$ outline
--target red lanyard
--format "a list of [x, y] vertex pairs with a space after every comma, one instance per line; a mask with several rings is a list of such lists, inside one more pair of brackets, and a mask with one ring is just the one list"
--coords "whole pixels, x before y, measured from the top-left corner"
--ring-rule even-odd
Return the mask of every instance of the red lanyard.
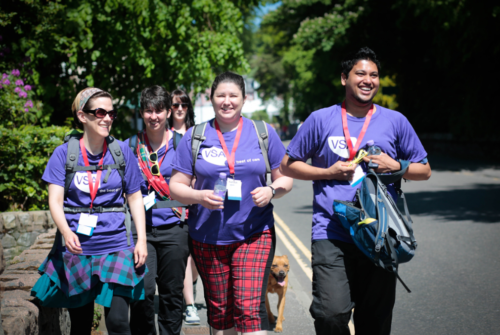
[[366, 116], [365, 122], [359, 135], [356, 142], [356, 146], [353, 148], [352, 142], [350, 136], [347, 120], [347, 114], [345, 104], [345, 100], [342, 104], [342, 120], [344, 133], [347, 145], [348, 145], [349, 153], [350, 155], [349, 160], [353, 160], [355, 157], [363, 138], [365, 134], [371, 119], [373, 112], [374, 108], [373, 103], [370, 109]]
[[[167, 137], [166, 146], [166, 150], [164, 155], [158, 163], [159, 169], [161, 166], [161, 165], [167, 154], [168, 149], [169, 145], [168, 134], [168, 130], [167, 132]], [[149, 142], [146, 131], [144, 131], [144, 139], [147, 145], [149, 152], [154, 152]], [[161, 176], [161, 173], [160, 174]]]
[[230, 174], [234, 177], [235, 172], [234, 168], [235, 162], [235, 153], [238, 146], [242, 130], [243, 124], [243, 119], [244, 118], [240, 117], [236, 135], [233, 146], [232, 151], [230, 156], [226, 145], [226, 144], [219, 126], [217, 120], [214, 120], [215, 127], [222, 147], [227, 159], [228, 165], [230, 172]]
[[[93, 206], [93, 202], [96, 197], [99, 186], [101, 175], [103, 170], [101, 169], [97, 171], [95, 186], [92, 179], [92, 173], [89, 171], [87, 171], [89, 187], [91, 200], [90, 208], [94, 207]], [[90, 165], [88, 159], [86, 149], [84, 144], [83, 137], [80, 140], [80, 147], [82, 154], [85, 166], [87, 167]], [[100, 166], [102, 165], [106, 152], [107, 148], [107, 144], [104, 140], [102, 157], [98, 164]]]

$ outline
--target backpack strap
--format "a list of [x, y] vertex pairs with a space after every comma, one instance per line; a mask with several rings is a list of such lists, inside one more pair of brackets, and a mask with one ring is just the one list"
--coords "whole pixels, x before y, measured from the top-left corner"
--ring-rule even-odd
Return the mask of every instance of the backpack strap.
[[136, 134], [131, 137], [130, 136], [129, 142], [129, 146], [131, 149], [135, 157], [136, 156], [137, 158], [137, 142], [138, 138], [137, 134]]
[[183, 136], [183, 135], [175, 131], [173, 131], [173, 142], [174, 150], [176, 150], [178, 145], [181, 140]]
[[268, 177], [271, 173], [271, 169], [268, 156], [269, 145], [269, 141], [268, 130], [265, 122], [261, 120], [252, 120], [252, 122], [256, 131], [259, 142], [259, 144], [266, 166], [266, 183], [268, 179]]
[[[126, 164], [123, 153], [118, 143], [114, 137], [108, 136], [106, 140], [110, 153], [111, 153], [116, 165], [118, 165], [117, 170], [119, 173], [122, 180], [122, 192], [125, 192], [125, 170]], [[126, 228], [127, 242], [128, 246], [132, 245], [131, 244], [130, 236], [131, 234], [131, 219], [129, 211], [127, 206], [125, 206], [125, 219], [124, 223]], [[111, 172], [109, 167], [105, 179], [102, 181], [105, 183]]]
[[192, 134], [191, 144], [192, 154], [192, 165], [193, 175], [195, 175], [195, 167], [199, 151], [201, 144], [206, 138], [204, 135], [207, 124], [207, 121], [202, 123], [194, 126]]
[[77, 170], [78, 159], [80, 152], [79, 140], [82, 136], [74, 135], [69, 135], [65, 137], [65, 142], [68, 142], [68, 147], [65, 168], [65, 180], [64, 195], [64, 199], [66, 199], [71, 183]]
[[123, 153], [118, 143], [114, 137], [108, 136], [106, 140], [109, 150], [117, 166], [116, 167], [112, 166], [108, 166], [107, 172], [103, 182], [106, 183], [109, 177], [112, 168], [116, 168], [118, 171], [122, 180], [122, 190], [124, 193], [125, 185], [125, 181], [124, 183], [125, 178], [124, 173], [125, 175], [125, 168], [126, 164]]

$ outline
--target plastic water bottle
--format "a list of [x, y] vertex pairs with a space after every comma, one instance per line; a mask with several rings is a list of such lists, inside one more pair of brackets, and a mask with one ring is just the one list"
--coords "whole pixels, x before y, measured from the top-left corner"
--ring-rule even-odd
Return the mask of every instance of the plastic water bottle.
[[373, 140], [369, 140], [368, 142], [367, 140], [367, 151], [369, 155], [381, 155], [381, 151], [380, 147], [374, 145], [374, 141]]
[[[367, 140], [367, 151], [369, 156], [374, 155], [381, 155], [382, 152], [380, 147], [374, 145], [374, 141], [373, 140], [369, 140], [368, 142]], [[376, 169], [378, 168], [378, 164], [372, 163], [370, 160], [370, 164], [369, 162], [368, 167], [372, 169]]]
[[214, 191], [214, 195], [221, 197], [224, 201], [225, 197], [226, 191], [226, 173], [221, 173], [220, 172], [219, 177], [215, 184]]

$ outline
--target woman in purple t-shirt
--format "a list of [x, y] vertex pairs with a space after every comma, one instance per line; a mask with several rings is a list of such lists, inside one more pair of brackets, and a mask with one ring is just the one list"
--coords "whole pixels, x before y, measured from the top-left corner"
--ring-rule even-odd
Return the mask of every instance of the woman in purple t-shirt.
[[[111, 95], [97, 88], [86, 88], [78, 94], [72, 106], [75, 123], [84, 133], [56, 148], [49, 161], [42, 179], [48, 183], [50, 212], [59, 230], [54, 247], [39, 269], [41, 276], [30, 293], [39, 299], [42, 306], [69, 309], [71, 323], [71, 334], [90, 334], [94, 313], [94, 302], [105, 306], [106, 324], [109, 334], [130, 334], [128, 322], [128, 308], [131, 301], [144, 299], [144, 275], [147, 271], [144, 265], [147, 256], [144, 207], [140, 189], [141, 175], [131, 151], [125, 144], [109, 136], [111, 126], [117, 115], [113, 108]], [[124, 192], [133, 217], [138, 235], [135, 248], [125, 225]], [[77, 161], [73, 178], [66, 184], [67, 162]], [[125, 166], [119, 164], [113, 156], [122, 156]], [[99, 164], [102, 169], [94, 169]], [[61, 244], [60, 235], [64, 238]]]
[[[183, 203], [191, 204], [188, 222], [192, 253], [203, 282], [208, 311], [208, 321], [213, 330], [213, 334], [234, 334], [238, 333], [267, 334], [268, 320], [262, 298], [266, 287], [272, 261], [274, 257], [275, 240], [272, 198], [282, 197], [291, 190], [293, 181], [279, 172], [280, 161], [284, 157], [285, 149], [275, 131], [268, 124], [269, 142], [268, 153], [272, 182], [268, 187], [266, 183], [266, 165], [259, 144], [257, 133], [251, 120], [242, 117], [241, 112], [245, 99], [245, 85], [242, 77], [228, 71], [216, 77], [212, 86], [211, 98], [216, 118], [207, 122], [202, 142], [194, 166], [191, 148], [192, 129], [188, 130], [179, 145], [172, 165], [174, 169], [170, 185], [173, 198]], [[213, 191], [215, 182], [223, 174], [227, 176], [228, 198], [215, 195]], [[190, 188], [194, 175], [196, 179], [194, 188]]]
[[132, 149], [138, 159], [138, 163], [146, 180], [142, 188], [146, 213], [146, 230], [148, 253], [147, 264], [149, 271], [145, 278], [145, 300], [134, 302], [131, 306], [130, 322], [132, 334], [137, 335], [149, 335], [156, 334], [155, 315], [155, 295], [158, 291], [159, 304], [158, 315], [158, 325], [161, 334], [177, 335], [181, 333], [183, 304], [182, 299], [183, 283], [189, 251], [188, 242], [188, 227], [185, 221], [186, 208], [181, 208], [182, 204], [171, 201], [168, 183], [172, 172], [171, 162], [175, 155], [174, 134], [170, 130], [168, 119], [171, 112], [171, 96], [162, 86], [154, 85], [142, 90], [140, 100], [140, 113], [146, 128], [126, 141]]

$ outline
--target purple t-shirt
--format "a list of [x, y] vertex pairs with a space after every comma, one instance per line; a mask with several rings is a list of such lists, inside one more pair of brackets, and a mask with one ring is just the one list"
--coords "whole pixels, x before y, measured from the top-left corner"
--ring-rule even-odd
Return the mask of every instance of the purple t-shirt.
[[[83, 251], [82, 255], [100, 255], [119, 251], [128, 248], [126, 234], [126, 229], [124, 223], [125, 213], [94, 213], [98, 218], [97, 225], [91, 237], [81, 234], [77, 234]], [[92, 207], [102, 206], [107, 207], [122, 207], [124, 203], [123, 193], [132, 194], [140, 190], [142, 177], [130, 148], [121, 141], [118, 141], [126, 162], [124, 184], [125, 190], [122, 190], [122, 178], [117, 170], [112, 170], [107, 183], [102, 183], [108, 171], [102, 172], [97, 194]], [[87, 171], [78, 171], [75, 175], [68, 191], [67, 197], [64, 202], [64, 207], [90, 207], [91, 200], [90, 195]], [[65, 143], [55, 149], [48, 163], [42, 178], [46, 182], [65, 187], [65, 167], [68, 145]], [[76, 233], [80, 217], [80, 213], [75, 214], [65, 213], [66, 219], [71, 230]], [[97, 165], [102, 157], [102, 153], [98, 155], [91, 155], [87, 149], [87, 154], [90, 165]], [[103, 161], [105, 165], [116, 164], [108, 148]], [[80, 152], [77, 166], [85, 166], [81, 152]], [[94, 179], [97, 172], [93, 171]], [[131, 238], [132, 247], [133, 242]]]
[[[313, 167], [328, 168], [339, 160], [347, 161], [349, 157], [348, 148], [344, 136], [341, 113], [341, 103], [333, 106], [313, 112], [304, 123], [289, 145], [287, 151], [289, 157], [295, 160], [306, 161], [311, 158]], [[422, 161], [427, 155], [417, 135], [409, 122], [401, 113], [376, 105], [376, 111], [373, 115], [371, 121], [359, 147], [365, 147], [367, 141], [372, 140], [385, 153], [394, 159], [403, 159], [414, 163]], [[314, 180], [313, 185], [314, 196], [313, 205], [312, 240], [334, 239], [353, 243], [351, 238], [333, 213], [333, 200], [353, 201], [360, 184], [356, 187], [352, 187], [347, 181], [329, 180]], [[357, 118], [347, 114], [348, 126], [353, 146], [354, 146], [364, 124], [366, 118]], [[394, 187], [389, 186], [389, 191], [394, 195]], [[366, 173], [366, 163], [361, 165]]]
[[[235, 155], [235, 179], [242, 181], [242, 201], [237, 201], [225, 199], [223, 210], [210, 210], [198, 204], [190, 207], [188, 222], [190, 235], [194, 240], [208, 244], [225, 245], [245, 240], [255, 234], [266, 230], [274, 226], [273, 207], [271, 203], [262, 208], [256, 206], [253, 201], [250, 192], [259, 187], [266, 186], [266, 169], [256, 131], [251, 120], [243, 118], [243, 127], [240, 140]], [[229, 169], [225, 155], [211, 119], [207, 125], [205, 131], [206, 140], [201, 144], [195, 168], [196, 180], [194, 188], [198, 190], [213, 190], [220, 173], [224, 172], [229, 176]], [[174, 169], [192, 176], [192, 156], [191, 147], [192, 129], [189, 129], [179, 144], [172, 165]], [[274, 129], [267, 125], [269, 136], [269, 148], [268, 155], [271, 169], [278, 168], [286, 150]], [[231, 152], [237, 131], [222, 133], [230, 154]]]
[[[146, 224], [155, 227], [170, 224], [180, 224], [180, 219], [174, 213], [171, 208], [161, 208], [157, 209], [149, 209], [146, 213]], [[172, 172], [171, 162], [175, 156], [175, 150], [173, 144], [173, 139], [170, 139], [168, 145], [168, 150], [165, 157], [166, 146], [161, 147], [157, 152], [159, 161], [163, 160], [160, 167], [160, 172], [164, 177], [167, 183], [169, 183]], [[155, 196], [157, 201], [162, 201], [162, 199], [154, 189], [153, 187], [148, 188], [147, 184], [144, 180], [141, 184], [141, 189], [143, 196], [147, 196], [150, 192], [155, 191]], [[129, 139], [126, 139], [125, 144], [129, 145]], [[139, 167], [139, 164], [136, 157], [134, 157], [137, 164]]]

